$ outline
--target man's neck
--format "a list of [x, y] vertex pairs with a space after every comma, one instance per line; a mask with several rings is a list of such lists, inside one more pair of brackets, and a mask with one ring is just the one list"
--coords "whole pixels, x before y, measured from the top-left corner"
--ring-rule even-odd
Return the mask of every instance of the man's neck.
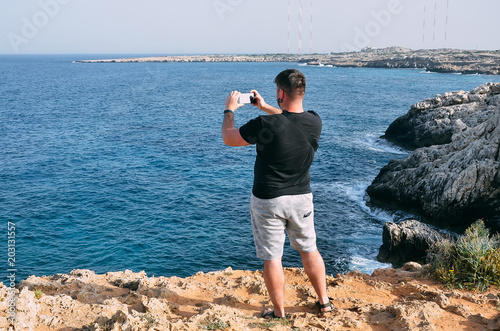
[[304, 112], [303, 106], [302, 102], [297, 102], [295, 103], [282, 103], [280, 108], [289, 112], [294, 113], [300, 113]]

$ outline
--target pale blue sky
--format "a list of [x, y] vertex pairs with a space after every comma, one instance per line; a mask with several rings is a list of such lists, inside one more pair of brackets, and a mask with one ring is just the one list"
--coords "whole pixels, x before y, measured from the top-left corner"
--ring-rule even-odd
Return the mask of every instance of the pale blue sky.
[[[258, 53], [288, 53], [288, 0], [185, 0], [179, 1], [141, 0], [0, 0], [0, 53], [23, 53], [166, 54]], [[424, 48], [500, 49], [500, 19], [500, 0], [355, 0], [349, 1], [313, 0], [313, 38], [312, 51], [321, 53], [360, 49], [365, 46], [384, 47], [396, 45], [415, 49]], [[299, 19], [299, 0], [291, 0], [290, 53], [298, 53]], [[302, 54], [310, 53], [310, 0], [302, 0]]]

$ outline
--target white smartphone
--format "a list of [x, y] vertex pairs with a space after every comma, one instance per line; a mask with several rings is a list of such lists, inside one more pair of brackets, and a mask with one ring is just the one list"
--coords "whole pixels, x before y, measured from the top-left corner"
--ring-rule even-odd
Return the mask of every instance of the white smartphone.
[[255, 94], [253, 93], [243, 93], [239, 95], [238, 103], [243, 104], [248, 104], [252, 103], [252, 104], [256, 101], [254, 100]]

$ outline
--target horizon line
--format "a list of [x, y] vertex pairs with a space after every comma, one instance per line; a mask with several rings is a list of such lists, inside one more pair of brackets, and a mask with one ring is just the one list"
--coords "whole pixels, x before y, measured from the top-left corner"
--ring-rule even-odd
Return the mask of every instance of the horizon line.
[[368, 50], [381, 50], [395, 48], [403, 48], [412, 51], [424, 51], [449, 50], [472, 51], [491, 51], [493, 52], [500, 51], [500, 48], [496, 49], [481, 49], [459, 48], [448, 47], [432, 48], [411, 48], [400, 46], [388, 46], [386, 47], [366, 47], [357, 51], [343, 52], [336, 52], [332, 51], [328, 52], [317, 52], [304, 54], [281, 52], [259, 52], [251, 53], [253, 52], [239, 53], [205, 53], [201, 52], [171, 53], [141, 52], [138, 53], [134, 52], [107, 52], [103, 53], [87, 52], [74, 52], [76, 53], [69, 52], [53, 53], [49, 52], [31, 53], [0, 53], [1, 56], [9, 55], [7, 56], [40, 55], [119, 55], [164, 56], [173, 56], [220, 55], [234, 56], [243, 55], [282, 55], [299, 56], [318, 55], [333, 54], [352, 53], [356, 53]]

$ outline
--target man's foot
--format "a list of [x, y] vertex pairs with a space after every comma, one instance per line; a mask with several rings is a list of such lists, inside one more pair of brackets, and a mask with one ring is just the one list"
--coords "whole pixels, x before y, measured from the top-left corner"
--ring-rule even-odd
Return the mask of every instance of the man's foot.
[[276, 315], [273, 308], [267, 308], [262, 314], [262, 318], [267, 319], [285, 319], [285, 317], [281, 317]]
[[335, 307], [331, 301], [331, 299], [330, 297], [328, 302], [324, 304], [320, 304], [319, 300], [317, 303], [318, 308], [319, 306], [320, 313], [326, 313], [331, 312], [336, 309], [335, 308]]

